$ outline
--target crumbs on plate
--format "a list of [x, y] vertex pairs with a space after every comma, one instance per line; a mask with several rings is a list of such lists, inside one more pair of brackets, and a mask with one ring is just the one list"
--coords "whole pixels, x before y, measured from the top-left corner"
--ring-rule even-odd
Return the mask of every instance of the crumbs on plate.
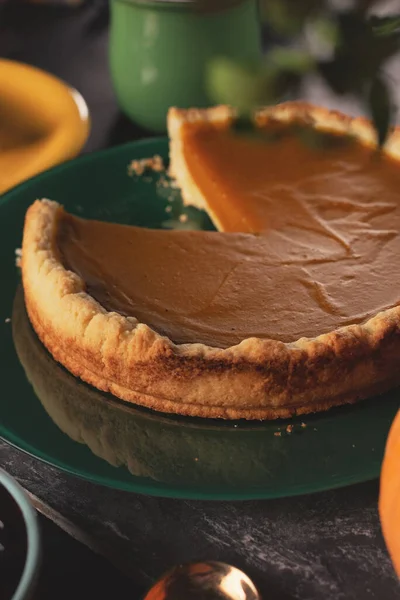
[[16, 250], [15, 248], [15, 262], [16, 266], [20, 268], [21, 266], [22, 253], [22, 249], [21, 248], [17, 248]]
[[155, 172], [161, 172], [165, 170], [165, 166], [162, 157], [159, 155], [155, 155], [152, 157], [132, 160], [127, 169], [130, 176], [135, 175], [141, 176], [145, 171], [151, 170]]

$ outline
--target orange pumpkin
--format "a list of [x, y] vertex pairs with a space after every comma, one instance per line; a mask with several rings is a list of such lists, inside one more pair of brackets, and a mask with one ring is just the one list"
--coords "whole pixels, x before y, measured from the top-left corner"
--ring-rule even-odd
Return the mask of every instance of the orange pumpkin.
[[399, 411], [392, 425], [387, 442], [381, 474], [379, 509], [383, 534], [396, 571], [400, 578], [400, 411]]

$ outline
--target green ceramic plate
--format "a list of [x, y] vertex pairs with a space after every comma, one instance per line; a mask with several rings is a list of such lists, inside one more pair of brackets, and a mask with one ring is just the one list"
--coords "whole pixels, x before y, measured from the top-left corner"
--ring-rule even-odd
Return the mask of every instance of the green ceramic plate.
[[[179, 497], [236, 499], [280, 497], [337, 487], [378, 477], [388, 429], [399, 405], [399, 391], [355, 405], [300, 419], [266, 423], [228, 422], [172, 417], [129, 406], [78, 381], [52, 360], [32, 330], [26, 315], [22, 291], [19, 287], [19, 275], [14, 263], [14, 250], [20, 245], [24, 214], [30, 203], [38, 197], [52, 198], [65, 205], [68, 210], [83, 216], [153, 227], [169, 227], [181, 224], [179, 217], [183, 210], [178, 192], [169, 188], [158, 175], [144, 174], [141, 178], [128, 176], [127, 165], [133, 159], [158, 154], [167, 157], [167, 140], [152, 140], [131, 144], [75, 160], [47, 172], [11, 191], [0, 200], [0, 246], [1, 268], [0, 321], [0, 379], [2, 386], [0, 409], [0, 435], [9, 442], [41, 459], [86, 479], [117, 488], [150, 494]], [[205, 215], [194, 210], [186, 211], [188, 218], [185, 227], [212, 228]], [[286, 431], [288, 423], [294, 426], [291, 433]]]

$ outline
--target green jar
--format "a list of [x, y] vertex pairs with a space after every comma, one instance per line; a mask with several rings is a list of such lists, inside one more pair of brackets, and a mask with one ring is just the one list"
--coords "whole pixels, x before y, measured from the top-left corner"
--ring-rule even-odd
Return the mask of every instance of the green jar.
[[112, 79], [120, 108], [134, 121], [145, 128], [161, 132], [166, 130], [166, 114], [170, 106], [187, 107], [198, 107], [211, 105], [205, 87], [205, 68], [211, 59], [222, 56], [251, 61], [261, 57], [261, 39], [257, 0], [231, 0], [208, 2], [206, 8], [200, 8], [195, 0], [111, 0], [110, 61]]

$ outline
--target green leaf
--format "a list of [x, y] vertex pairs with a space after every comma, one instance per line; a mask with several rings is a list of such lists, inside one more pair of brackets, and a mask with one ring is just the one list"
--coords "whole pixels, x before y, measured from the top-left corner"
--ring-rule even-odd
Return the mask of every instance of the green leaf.
[[239, 133], [244, 133], [253, 132], [255, 127], [253, 119], [251, 113], [241, 113], [234, 121], [232, 127], [233, 130]]
[[276, 66], [279, 70], [293, 73], [304, 74], [312, 70], [315, 66], [315, 62], [313, 58], [309, 53], [288, 48], [277, 47], [270, 50], [267, 55], [266, 59], [269, 64]]
[[301, 141], [307, 146], [314, 150], [318, 150], [327, 149], [325, 150], [334, 149], [343, 146], [345, 146], [353, 142], [353, 138], [348, 135], [338, 135], [326, 131], [318, 130], [310, 126], [299, 126], [293, 130]]
[[383, 146], [387, 138], [392, 118], [393, 107], [390, 94], [390, 91], [385, 81], [381, 76], [377, 75], [374, 79], [369, 90], [368, 103], [372, 119], [377, 132], [379, 148]]
[[229, 104], [237, 108], [242, 112], [249, 112], [256, 106], [273, 103], [277, 101], [277, 71], [262, 64], [252, 65], [239, 63], [233, 60], [225, 58], [219, 58], [211, 61], [206, 70], [206, 88], [212, 100], [217, 103]]
[[286, 35], [294, 35], [300, 32], [307, 20], [324, 8], [325, 0], [260, 0], [260, 10], [262, 19], [268, 22], [271, 27], [278, 33]]
[[326, 16], [321, 16], [315, 19], [310, 22], [310, 26], [313, 30], [317, 37], [325, 41], [325, 43], [335, 46], [339, 43], [339, 33], [337, 24], [335, 19], [330, 15], [329, 17], [325, 15]]
[[287, 127], [282, 129], [273, 127], [261, 128], [256, 126], [252, 115], [242, 113], [235, 119], [232, 125], [232, 131], [237, 135], [266, 143], [271, 143], [275, 142], [283, 135], [287, 132]]
[[370, 17], [370, 21], [374, 35], [377, 36], [382, 36], [386, 37], [400, 32], [400, 15], [394, 15], [383, 17], [374, 15]]
[[290, 7], [285, 2], [285, 0], [261, 0], [260, 5], [261, 18], [271, 26], [275, 32], [285, 35], [294, 35], [302, 29], [303, 24], [303, 20], [299, 18], [290, 11]]

